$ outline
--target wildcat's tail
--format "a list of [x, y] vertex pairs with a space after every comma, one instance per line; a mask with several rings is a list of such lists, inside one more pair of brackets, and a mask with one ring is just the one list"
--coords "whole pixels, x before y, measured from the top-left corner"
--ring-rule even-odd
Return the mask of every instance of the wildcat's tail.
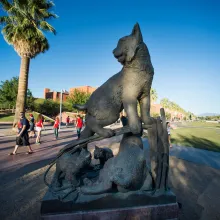
[[82, 105], [76, 104], [75, 105], [74, 103], [73, 108], [76, 108], [78, 110], [87, 110], [87, 104]]

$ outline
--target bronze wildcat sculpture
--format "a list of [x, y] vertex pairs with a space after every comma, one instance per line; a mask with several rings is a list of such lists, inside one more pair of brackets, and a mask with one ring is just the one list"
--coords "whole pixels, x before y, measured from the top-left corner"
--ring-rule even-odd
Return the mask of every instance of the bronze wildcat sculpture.
[[[169, 160], [169, 147], [165, 113], [164, 109], [160, 109], [160, 117], [156, 119], [150, 117], [150, 92], [154, 71], [150, 60], [150, 56], [147, 48], [143, 41], [140, 29], [137, 23], [133, 29], [131, 35], [124, 37], [120, 39], [116, 48], [113, 52], [118, 61], [122, 63], [123, 67], [121, 71], [112, 77], [92, 94], [89, 100], [84, 106], [76, 105], [78, 109], [87, 110], [86, 123], [86, 129], [82, 132], [80, 140], [73, 140], [62, 149], [47, 169], [44, 176], [45, 184], [51, 188], [46, 195], [41, 208], [42, 213], [51, 215], [52, 211], [55, 213], [66, 213], [70, 216], [89, 219], [95, 216], [101, 219], [108, 217], [115, 219], [126, 219], [131, 217], [145, 219], [151, 219], [155, 217], [166, 219], [177, 219], [177, 215], [170, 215], [169, 209], [174, 213], [178, 213], [176, 202], [176, 198], [169, 189], [168, 184]], [[87, 144], [95, 141], [99, 141], [115, 134], [119, 138], [123, 133], [123, 137], [120, 143], [118, 154], [114, 158], [112, 152], [97, 148], [94, 153], [94, 157], [101, 160], [99, 165], [96, 160], [91, 162], [91, 153], [85, 148]], [[122, 109], [125, 109], [128, 117], [128, 125], [114, 130], [103, 128], [107, 125], [111, 124], [117, 120]], [[46, 176], [50, 169], [56, 163], [56, 172], [50, 185], [46, 180]], [[148, 141], [143, 143], [141, 138], [142, 124], [144, 123], [143, 128], [148, 129]], [[140, 102], [141, 116], [140, 120], [137, 113], [137, 102]], [[148, 209], [148, 205], [154, 205], [153, 209]], [[117, 142], [116, 145], [111, 147], [114, 149], [119, 146]], [[126, 208], [129, 212], [125, 211], [120, 208]], [[150, 147], [149, 152], [147, 148], [149, 142]], [[165, 204], [168, 204], [168, 209], [166, 210]], [[165, 211], [158, 215], [162, 209]], [[155, 210], [152, 214], [150, 210]], [[109, 214], [106, 215], [105, 209]], [[117, 138], [112, 142], [116, 142]], [[113, 212], [109, 211], [113, 208]]]
[[113, 157], [114, 157], [112, 150], [109, 148], [100, 148], [97, 146], [95, 146], [94, 157], [95, 159], [99, 159], [100, 164], [103, 165], [104, 165], [107, 160]]
[[91, 153], [83, 148], [82, 149], [80, 152], [78, 151], [73, 154], [69, 153], [63, 154], [58, 160], [56, 164], [56, 173], [57, 187], [61, 187], [62, 185], [62, 179], [65, 179], [68, 184], [68, 185], [77, 186], [79, 183], [79, 181], [76, 176], [80, 171], [80, 169], [81, 169], [89, 165], [91, 161]]
[[113, 129], [102, 128], [113, 123], [119, 118], [120, 112], [124, 109], [127, 114], [129, 126], [133, 134], [137, 134], [141, 132], [141, 122], [139, 119], [137, 111], [137, 101], [140, 103], [142, 123], [147, 124], [150, 116], [150, 91], [154, 73], [153, 67], [151, 63], [150, 55], [146, 45], [143, 41], [141, 31], [139, 25], [136, 23], [131, 34], [120, 39], [117, 46], [113, 51], [114, 55], [123, 66], [121, 71], [110, 78], [93, 93], [88, 101], [85, 105], [75, 105], [72, 107], [82, 110], [86, 110], [86, 127], [81, 135], [81, 139], [89, 137], [96, 133], [103, 137], [110, 137], [114, 135]]
[[112, 191], [113, 185], [116, 185], [119, 192], [126, 192], [143, 188], [147, 190], [151, 189], [152, 180], [146, 165], [146, 160], [145, 156], [143, 152], [143, 145], [141, 137], [135, 135], [129, 134], [124, 136], [120, 144], [119, 152], [116, 156], [111, 158], [107, 160], [103, 168], [100, 172], [98, 180], [94, 183], [88, 179], [85, 179], [84, 182], [85, 186], [81, 187], [81, 192], [84, 194], [99, 194], [108, 192]]

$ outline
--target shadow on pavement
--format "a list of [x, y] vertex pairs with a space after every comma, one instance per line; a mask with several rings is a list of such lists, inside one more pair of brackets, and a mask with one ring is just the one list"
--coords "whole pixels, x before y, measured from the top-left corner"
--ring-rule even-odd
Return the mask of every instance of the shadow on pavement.
[[[14, 138], [9, 140], [10, 139], [5, 140], [1, 141], [3, 140], [0, 140], [0, 144], [6, 144], [4, 143], [14, 142], [15, 144], [15, 136]], [[0, 148], [0, 150], [1, 150], [1, 149]]]
[[50, 159], [46, 159], [42, 160], [32, 163], [30, 163], [18, 169], [16, 169], [8, 171], [1, 171], [0, 174], [0, 184], [2, 187], [2, 184], [7, 183], [16, 179], [24, 175], [34, 171], [43, 167], [49, 164], [49, 163], [52, 159], [51, 157]]
[[[177, 201], [183, 206], [180, 210], [180, 214], [179, 219], [182, 220], [186, 220], [191, 219], [195, 220], [204, 219], [217, 219], [218, 213], [216, 204], [220, 202], [220, 196], [217, 200], [214, 194], [220, 195], [219, 189], [215, 189], [215, 194], [212, 193], [207, 191], [212, 185], [213, 180], [217, 178], [220, 180], [220, 171], [207, 166], [197, 164], [179, 159], [170, 156], [169, 182], [170, 187], [175, 193], [177, 197]], [[207, 213], [211, 213], [212, 217], [208, 218], [200, 218]]]
[[[182, 135], [178, 135], [179, 139], [181, 139], [181, 142], [185, 143], [184, 146], [193, 146], [193, 147], [202, 149], [207, 150], [215, 151], [220, 152], [220, 146], [214, 142], [204, 138], [199, 138], [195, 136], [191, 135], [191, 137], [189, 138]], [[171, 142], [178, 142], [178, 140], [174, 138], [171, 138]]]

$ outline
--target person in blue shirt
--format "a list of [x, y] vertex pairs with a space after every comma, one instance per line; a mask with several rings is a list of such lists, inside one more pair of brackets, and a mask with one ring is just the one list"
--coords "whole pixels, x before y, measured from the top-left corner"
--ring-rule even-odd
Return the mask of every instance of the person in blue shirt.
[[24, 112], [20, 112], [20, 119], [18, 123], [18, 133], [16, 139], [16, 144], [13, 152], [8, 155], [16, 155], [17, 150], [20, 145], [27, 146], [28, 150], [27, 154], [32, 154], [33, 152], [30, 145], [29, 141], [28, 130], [30, 126], [29, 121], [25, 118], [25, 114]]

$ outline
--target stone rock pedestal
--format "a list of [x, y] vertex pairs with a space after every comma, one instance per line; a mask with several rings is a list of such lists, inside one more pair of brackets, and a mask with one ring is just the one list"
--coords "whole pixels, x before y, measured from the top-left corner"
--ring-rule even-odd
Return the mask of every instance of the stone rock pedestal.
[[171, 220], [178, 219], [178, 214], [179, 210], [178, 205], [176, 201], [176, 196], [170, 191], [163, 194], [153, 195], [149, 192], [138, 192], [140, 191], [126, 193], [104, 194], [100, 195], [92, 196], [79, 195], [78, 199], [74, 203], [71, 197], [68, 198], [63, 201], [59, 201], [49, 190], [45, 196], [42, 202], [41, 209], [41, 218], [44, 220], [86, 220]]
[[170, 203], [172, 204], [159, 205], [145, 206], [135, 207], [125, 208], [121, 208], [105, 210], [83, 211], [79, 211], [70, 213], [56, 214], [42, 214], [42, 219], [45, 220], [177, 220], [178, 218], [178, 207], [177, 203]]

